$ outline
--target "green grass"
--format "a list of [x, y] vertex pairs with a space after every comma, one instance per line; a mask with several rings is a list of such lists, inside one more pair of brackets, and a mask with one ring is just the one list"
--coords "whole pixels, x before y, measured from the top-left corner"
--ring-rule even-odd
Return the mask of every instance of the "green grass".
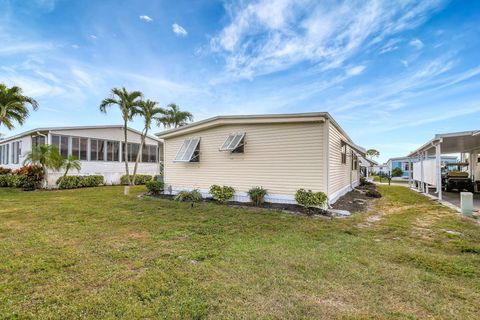
[[352, 318], [423, 319], [427, 318], [476, 319], [480, 313], [480, 231], [479, 225], [403, 187], [381, 186], [380, 190], [384, 195], [369, 213], [358, 214], [348, 219], [317, 219], [259, 210], [238, 209], [212, 204], [200, 204], [192, 209], [189, 204], [155, 199], [142, 199], [137, 197], [145, 188], [136, 186], [128, 197], [123, 196], [123, 187], [112, 187], [28, 193], [9, 189], [0, 189], [0, 318], [70, 319], [75, 318], [184, 318], [189, 319], [212, 318], [279, 318]]

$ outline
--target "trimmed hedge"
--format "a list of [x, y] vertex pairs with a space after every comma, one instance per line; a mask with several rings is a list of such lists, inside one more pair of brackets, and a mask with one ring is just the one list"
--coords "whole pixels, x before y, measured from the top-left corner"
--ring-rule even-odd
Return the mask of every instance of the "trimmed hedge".
[[212, 185], [209, 190], [211, 195], [212, 195], [213, 199], [219, 202], [224, 203], [233, 198], [234, 194], [235, 194], [235, 190], [233, 187], [227, 186]]
[[11, 169], [7, 168], [0, 167], [0, 175], [6, 175], [11, 173], [12, 171]]
[[12, 187], [14, 188], [21, 187], [23, 182], [24, 176], [20, 175], [2, 174], [1, 176], [0, 174], [0, 187]]
[[151, 194], [158, 194], [164, 191], [164, 183], [160, 181], [151, 180], [153, 181], [148, 181], [146, 182], [146, 186], [148, 190]]
[[86, 187], [96, 187], [104, 184], [104, 177], [100, 175], [92, 175], [88, 176], [72, 176], [60, 177], [56, 182], [60, 190], [61, 189], [72, 189]]
[[306, 208], [315, 207], [319, 207], [327, 203], [328, 199], [327, 195], [323, 192], [312, 192], [312, 190], [298, 189], [295, 195], [295, 198], [296, 202]]
[[[142, 185], [146, 184], [147, 181], [150, 181], [154, 178], [150, 175], [145, 175], [137, 174], [136, 177], [135, 184], [138, 185]], [[120, 180], [120, 182], [122, 185], [126, 185], [128, 184], [127, 175], [123, 175]], [[133, 178], [133, 175], [129, 175], [130, 179], [131, 182]]]

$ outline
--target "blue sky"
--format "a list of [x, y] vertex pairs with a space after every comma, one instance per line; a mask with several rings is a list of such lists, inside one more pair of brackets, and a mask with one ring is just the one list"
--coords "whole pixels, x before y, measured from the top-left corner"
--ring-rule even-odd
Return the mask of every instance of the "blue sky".
[[[20, 86], [40, 103], [40, 110], [33, 113], [24, 126], [3, 134], [11, 135], [34, 127], [122, 123], [120, 115], [114, 108], [105, 116], [98, 111], [98, 105], [112, 87], [126, 86], [130, 90], [142, 90], [146, 97], [165, 105], [174, 102], [192, 112], [197, 121], [214, 115], [329, 111], [358, 145], [380, 150], [382, 161], [394, 156], [404, 155], [429, 139], [436, 133], [480, 129], [480, 1], [327, 1], [305, 0], [235, 1], [87, 1], [48, 0], [16, 1], [0, 0], [0, 81]], [[136, 119], [131, 126], [140, 130], [142, 122]]]

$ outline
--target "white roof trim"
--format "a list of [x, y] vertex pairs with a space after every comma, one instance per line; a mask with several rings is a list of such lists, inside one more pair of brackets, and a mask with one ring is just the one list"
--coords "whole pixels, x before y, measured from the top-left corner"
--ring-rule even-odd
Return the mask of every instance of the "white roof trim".
[[[0, 143], [2, 143], [13, 140], [39, 132], [51, 131], [74, 130], [79, 130], [98, 129], [102, 129], [117, 128], [122, 129], [125, 127], [122, 125], [99, 125], [97, 126], [81, 126], [59, 127], [51, 127], [37, 128], [23, 132], [13, 136], [7, 137], [4, 139], [0, 140]], [[127, 127], [128, 130], [136, 133], [140, 135], [143, 133], [133, 128]], [[162, 141], [156, 137], [149, 135], [147, 137], [156, 141]]]

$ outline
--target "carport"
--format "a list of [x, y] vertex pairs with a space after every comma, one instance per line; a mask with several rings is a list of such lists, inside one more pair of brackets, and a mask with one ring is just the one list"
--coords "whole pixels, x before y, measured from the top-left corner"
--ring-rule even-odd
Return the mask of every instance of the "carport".
[[[460, 154], [460, 162], [468, 162], [468, 170], [469, 176], [474, 182], [477, 180], [476, 176], [480, 176], [477, 170], [478, 156], [480, 152], [480, 130], [476, 131], [471, 131], [439, 134], [416, 150], [409, 154], [410, 164], [413, 168], [413, 173], [409, 178], [410, 185], [415, 188], [424, 193], [429, 193], [431, 187], [435, 189], [434, 193], [439, 200], [444, 200], [442, 192], [441, 159], [441, 155], [452, 154]], [[449, 193], [446, 200], [456, 205], [459, 201], [460, 195], [455, 198], [455, 194]], [[475, 199], [474, 206], [480, 209], [480, 199]], [[427, 157], [435, 154], [435, 159], [427, 159]]]

